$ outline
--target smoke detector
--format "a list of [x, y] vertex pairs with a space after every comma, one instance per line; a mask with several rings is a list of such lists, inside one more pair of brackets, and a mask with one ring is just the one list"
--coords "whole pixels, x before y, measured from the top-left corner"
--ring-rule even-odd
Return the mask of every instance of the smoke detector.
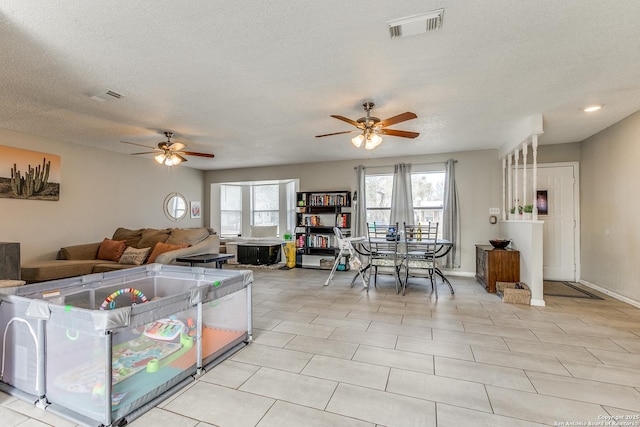
[[410, 16], [389, 21], [387, 21], [391, 38], [406, 37], [439, 30], [442, 26], [443, 15], [444, 9], [439, 9], [427, 13]]
[[125, 96], [109, 89], [102, 90], [91, 92], [86, 94], [89, 98], [99, 102], [105, 102], [111, 100], [116, 100], [124, 97]]

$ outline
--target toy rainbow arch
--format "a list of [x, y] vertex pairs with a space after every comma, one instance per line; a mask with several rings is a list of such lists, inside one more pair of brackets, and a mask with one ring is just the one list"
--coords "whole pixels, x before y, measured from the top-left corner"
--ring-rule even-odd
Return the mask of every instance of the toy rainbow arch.
[[135, 299], [140, 299], [143, 303], [148, 301], [147, 297], [139, 290], [134, 288], [124, 288], [114, 292], [106, 298], [100, 307], [101, 310], [110, 309], [115, 309], [115, 299], [119, 296], [127, 293], [132, 294], [132, 300], [135, 304]]

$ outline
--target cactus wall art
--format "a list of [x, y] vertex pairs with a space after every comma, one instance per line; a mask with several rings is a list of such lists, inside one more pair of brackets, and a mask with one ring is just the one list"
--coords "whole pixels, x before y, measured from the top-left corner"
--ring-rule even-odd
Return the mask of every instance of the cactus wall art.
[[60, 180], [60, 157], [55, 155], [20, 149], [12, 147], [0, 146], [0, 198], [9, 198], [39, 200], [59, 200]]

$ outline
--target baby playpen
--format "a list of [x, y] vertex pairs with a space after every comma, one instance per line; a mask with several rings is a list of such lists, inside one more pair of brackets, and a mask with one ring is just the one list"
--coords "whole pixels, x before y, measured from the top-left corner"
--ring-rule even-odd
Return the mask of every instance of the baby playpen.
[[253, 277], [251, 271], [213, 269], [153, 264], [146, 266], [4, 289], [0, 295], [0, 330], [2, 334], [0, 353], [0, 389], [85, 425], [118, 425], [135, 418], [194, 379], [209, 367], [216, 364], [251, 341], [251, 288]]

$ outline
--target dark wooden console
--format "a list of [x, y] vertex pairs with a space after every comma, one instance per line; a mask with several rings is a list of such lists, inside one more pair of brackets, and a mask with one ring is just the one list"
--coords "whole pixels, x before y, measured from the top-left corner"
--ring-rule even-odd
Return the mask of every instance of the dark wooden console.
[[520, 255], [519, 251], [510, 249], [495, 249], [489, 245], [476, 245], [476, 277], [478, 281], [484, 285], [488, 293], [496, 293], [496, 281], [511, 282], [518, 282], [520, 279]]

